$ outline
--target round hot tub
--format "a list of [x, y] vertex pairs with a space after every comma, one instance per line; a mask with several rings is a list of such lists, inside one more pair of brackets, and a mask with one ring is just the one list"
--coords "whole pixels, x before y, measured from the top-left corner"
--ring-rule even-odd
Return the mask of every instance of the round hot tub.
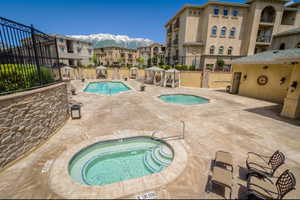
[[136, 178], [160, 172], [167, 168], [172, 163], [174, 155], [172, 148], [168, 144], [161, 140], [155, 140], [150, 137], [136, 137], [132, 138], [128, 138], [117, 140], [111, 140], [93, 144], [75, 154], [69, 163], [69, 174], [73, 180], [86, 185], [100, 186], [104, 185]]
[[167, 103], [180, 104], [190, 105], [201, 104], [209, 103], [209, 99], [208, 99], [198, 96], [186, 94], [168, 94], [166, 95], [162, 95], [158, 98]]

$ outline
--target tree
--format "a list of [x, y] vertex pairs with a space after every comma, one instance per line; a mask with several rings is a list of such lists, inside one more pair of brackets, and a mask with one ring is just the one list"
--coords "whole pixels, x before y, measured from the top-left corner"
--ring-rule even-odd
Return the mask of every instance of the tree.
[[223, 70], [223, 68], [225, 64], [224, 60], [222, 59], [218, 59], [216, 62], [217, 69], [219, 70]]
[[137, 60], [137, 61], [139, 64], [139, 66], [142, 66], [144, 64], [145, 60], [143, 57], [139, 57]]
[[99, 63], [98, 59], [95, 53], [94, 55], [93, 53], [92, 60], [94, 64], [94, 65], [98, 65]]

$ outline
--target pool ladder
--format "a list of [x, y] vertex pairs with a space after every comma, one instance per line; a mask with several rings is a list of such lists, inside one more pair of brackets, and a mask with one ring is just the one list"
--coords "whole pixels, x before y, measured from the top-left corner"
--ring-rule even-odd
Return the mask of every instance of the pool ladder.
[[164, 130], [171, 126], [171, 125], [165, 127], [160, 129], [155, 130], [152, 134], [152, 138], [156, 139], [169, 140], [177, 140], [184, 139], [185, 135], [185, 121], [180, 121], [180, 122], [182, 126], [182, 131], [180, 135], [165, 137], [163, 137], [159, 138], [155, 136], [158, 132], [159, 134], [159, 131]]

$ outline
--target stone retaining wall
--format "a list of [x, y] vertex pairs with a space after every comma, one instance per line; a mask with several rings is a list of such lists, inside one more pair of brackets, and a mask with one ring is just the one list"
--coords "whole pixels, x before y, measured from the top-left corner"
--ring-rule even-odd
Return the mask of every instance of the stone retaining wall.
[[0, 96], [0, 169], [6, 166], [13, 161], [21, 157], [35, 148], [47, 140], [69, 117], [68, 108], [67, 87], [65, 83], [61, 83], [29, 91], [4, 96]]

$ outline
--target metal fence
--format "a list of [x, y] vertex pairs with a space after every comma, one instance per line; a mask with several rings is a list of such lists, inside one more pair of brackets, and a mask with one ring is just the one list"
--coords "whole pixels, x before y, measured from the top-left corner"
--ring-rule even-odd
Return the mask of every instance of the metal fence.
[[32, 26], [29, 26], [18, 23], [11, 20], [0, 17], [0, 94], [5, 94], [40, 87], [61, 81], [61, 76], [59, 68], [59, 61], [56, 38], [46, 34], [36, 29]]

